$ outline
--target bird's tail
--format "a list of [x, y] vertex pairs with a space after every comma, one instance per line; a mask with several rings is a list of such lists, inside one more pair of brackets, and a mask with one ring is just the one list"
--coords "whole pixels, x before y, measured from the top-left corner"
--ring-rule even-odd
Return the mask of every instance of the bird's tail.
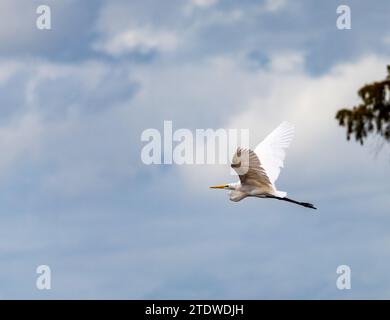
[[278, 197], [283, 198], [287, 196], [287, 192], [281, 191], [276, 191], [275, 195]]

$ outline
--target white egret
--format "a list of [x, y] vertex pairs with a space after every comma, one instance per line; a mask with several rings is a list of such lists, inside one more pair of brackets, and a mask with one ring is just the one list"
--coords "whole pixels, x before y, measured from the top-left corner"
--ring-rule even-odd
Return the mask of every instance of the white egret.
[[294, 134], [294, 126], [287, 122], [283, 122], [266, 137], [254, 150], [238, 148], [233, 157], [231, 167], [236, 171], [239, 176], [239, 182], [209, 187], [216, 189], [225, 189], [229, 190], [229, 197], [231, 201], [237, 202], [247, 197], [271, 198], [291, 202], [309, 208], [316, 209], [313, 204], [304, 202], [295, 201], [287, 197], [287, 193], [283, 191], [278, 191], [275, 186], [275, 181], [277, 180], [285, 158], [285, 149], [289, 146]]

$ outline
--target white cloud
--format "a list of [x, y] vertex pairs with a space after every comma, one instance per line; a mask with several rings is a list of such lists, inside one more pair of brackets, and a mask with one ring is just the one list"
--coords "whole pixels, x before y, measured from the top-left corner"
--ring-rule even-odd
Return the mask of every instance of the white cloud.
[[299, 72], [304, 66], [305, 59], [304, 58], [304, 54], [300, 52], [279, 52], [272, 55], [271, 56], [270, 66], [273, 71], [278, 72]]
[[0, 61], [0, 65], [10, 65], [0, 75], [0, 90], [4, 90], [2, 86], [17, 78], [19, 86], [17, 91], [8, 91], [8, 95], [21, 97], [18, 105], [3, 105], [4, 109], [12, 109], [12, 113], [0, 126], [0, 147], [2, 154], [0, 161], [0, 175], [14, 174], [20, 163], [50, 164], [56, 170], [45, 170], [36, 186], [35, 191], [73, 197], [90, 192], [105, 190], [111, 187], [113, 180], [119, 181], [125, 176], [129, 177], [133, 175], [138, 157], [134, 152], [121, 152], [138, 137], [134, 134], [136, 125], [128, 125], [133, 118], [129, 105], [132, 95], [133, 85], [126, 67], [122, 65], [119, 69], [114, 66], [95, 61], [88, 61], [81, 64], [65, 63], [50, 63], [43, 61], [20, 60], [17, 64], [10, 61]]
[[[303, 55], [291, 52], [274, 54], [270, 66], [256, 71], [243, 68], [238, 60], [228, 57], [200, 61], [195, 64], [152, 64], [135, 66], [133, 72], [143, 89], [126, 108], [96, 114], [93, 119], [89, 116], [88, 130], [109, 140], [108, 131], [112, 139], [124, 133], [133, 137], [117, 145], [109, 145], [114, 149], [108, 155], [100, 156], [100, 142], [94, 139], [84, 130], [86, 118], [78, 112], [71, 114], [58, 109], [63, 118], [58, 117], [54, 123], [42, 122], [40, 114], [45, 115], [46, 109], [55, 107], [56, 95], [45, 97], [45, 86], [62, 82], [66, 89], [69, 82], [77, 82], [82, 93], [73, 91], [80, 103], [89, 103], [84, 97], [95, 95], [101, 86], [108, 87], [107, 82], [116, 71], [101, 63], [86, 63], [76, 67], [72, 64], [37, 64], [31, 70], [26, 92], [29, 109], [36, 116], [26, 113], [25, 117], [2, 128], [2, 139], [0, 143], [5, 154], [0, 165], [3, 171], [25, 153], [40, 148], [42, 157], [46, 157], [59, 165], [56, 175], [43, 179], [47, 189], [66, 194], [77, 193], [107, 186], [105, 176], [118, 177], [132, 173], [129, 160], [137, 158], [141, 148], [131, 155], [122, 153], [121, 148], [134, 139], [140, 140], [137, 132], [150, 127], [159, 127], [163, 120], [174, 120], [174, 129], [185, 127], [192, 128], [215, 128], [250, 129], [252, 147], [281, 121], [288, 120], [296, 124], [297, 134], [290, 157], [303, 158], [308, 152], [314, 160], [329, 157], [328, 152], [317, 150], [318, 142], [331, 143], [338, 136], [335, 147], [343, 149], [345, 141], [345, 131], [337, 126], [334, 115], [338, 108], [354, 105], [357, 101], [356, 91], [363, 83], [383, 78], [385, 74], [386, 57], [370, 56], [355, 62], [340, 64], [321, 77], [308, 75], [303, 68]], [[182, 166], [179, 171], [184, 176], [188, 188], [202, 189], [204, 185], [221, 180], [234, 180], [227, 166]], [[67, 162], [54, 151], [60, 145], [70, 147]], [[137, 129], [127, 130], [126, 127], [134, 115], [132, 109], [137, 113]], [[78, 148], [71, 143], [73, 135], [79, 135]], [[93, 153], [98, 160], [85, 170]], [[328, 159], [333, 165], [326, 170], [338, 170], [334, 159]], [[66, 99], [57, 108], [66, 108], [68, 103]], [[81, 176], [85, 178], [80, 180], [89, 183], [76, 183]], [[79, 190], [72, 189], [71, 185], [79, 185]], [[350, 143], [347, 145], [361, 149], [358, 145]], [[110, 126], [115, 123], [115, 130]]]
[[133, 28], [135, 29], [130, 29], [123, 32], [105, 37], [104, 40], [101, 40], [94, 44], [94, 49], [101, 51], [114, 56], [119, 56], [124, 54], [136, 52], [147, 53], [154, 50], [163, 51], [172, 51], [176, 49], [179, 41], [176, 33], [167, 31], [156, 31], [149, 28]]
[[217, 0], [191, 0], [192, 5], [200, 7], [208, 7], [214, 5], [219, 1]]
[[2, 155], [0, 158], [0, 175], [2, 176], [7, 174], [9, 169], [11, 170], [16, 167], [19, 162], [23, 160], [32, 160], [40, 158], [41, 143], [44, 133], [44, 127], [41, 120], [37, 114], [26, 113], [21, 116], [20, 119], [16, 119], [10, 122], [6, 125], [0, 127], [0, 150], [2, 150]]
[[[233, 61], [225, 60], [218, 63], [218, 67], [208, 69], [208, 74], [222, 73], [226, 85], [231, 87], [225, 88], [226, 92], [233, 92], [238, 96], [233, 100], [240, 105], [227, 108], [222, 101], [220, 110], [220, 117], [225, 118], [223, 128], [250, 128], [250, 140], [252, 148], [258, 143], [275, 127], [284, 120], [288, 120], [296, 125], [296, 135], [291, 148], [288, 153], [287, 167], [297, 165], [303, 166], [307, 172], [306, 178], [313, 182], [321, 179], [325, 176], [333, 176], [342, 175], [346, 166], [355, 167], [366, 165], [371, 158], [371, 152], [356, 143], [345, 141], [345, 129], [339, 127], [335, 118], [336, 111], [343, 107], [351, 107], [358, 102], [357, 90], [365, 83], [384, 78], [387, 58], [373, 55], [366, 57], [354, 62], [340, 64], [331, 69], [327, 74], [320, 76], [314, 76], [307, 74], [301, 66], [303, 62], [301, 55], [279, 54], [270, 59], [272, 68], [255, 72], [248, 72], [239, 68]], [[204, 186], [210, 183], [222, 183], [236, 180], [229, 173], [229, 166], [225, 165], [207, 166], [181, 166], [181, 172], [188, 186], [194, 192], [198, 191], [207, 192]], [[368, 185], [379, 177], [377, 172], [364, 178]], [[237, 79], [248, 87], [246, 91], [228, 80]], [[213, 83], [207, 82], [202, 84], [210, 87], [210, 102], [219, 98], [212, 95]], [[285, 178], [290, 181], [299, 175], [289, 171]], [[301, 178], [296, 183], [297, 188], [305, 183]], [[335, 152], [344, 155], [339, 157], [335, 157]], [[283, 61], [282, 57], [288, 57], [287, 62]], [[311, 187], [306, 192], [312, 192]]]
[[264, 6], [264, 10], [268, 12], [276, 12], [282, 10], [287, 4], [287, 0], [266, 0]]
[[22, 64], [15, 60], [8, 60], [6, 61], [0, 61], [0, 85], [2, 85], [10, 79], [16, 72], [20, 70]]
[[[355, 105], [358, 99], [357, 90], [365, 83], [383, 78], [387, 59], [374, 56], [370, 56], [353, 63], [340, 64], [331, 69], [329, 73], [319, 77], [308, 75], [300, 69], [280, 68], [273, 69], [263, 76], [270, 84], [267, 93], [261, 94], [251, 102], [249, 108], [232, 118], [233, 126], [241, 125], [245, 123], [255, 130], [259, 123], [263, 123], [266, 117], [267, 121], [264, 125], [270, 129], [285, 118], [292, 122], [297, 123], [297, 130], [301, 139], [302, 151], [307, 150], [308, 146], [317, 141], [321, 137], [329, 138], [334, 136], [336, 124], [334, 117], [337, 110], [344, 106]], [[290, 67], [290, 61], [285, 66]]]
[[383, 38], [383, 43], [390, 46], [390, 35], [388, 35]]

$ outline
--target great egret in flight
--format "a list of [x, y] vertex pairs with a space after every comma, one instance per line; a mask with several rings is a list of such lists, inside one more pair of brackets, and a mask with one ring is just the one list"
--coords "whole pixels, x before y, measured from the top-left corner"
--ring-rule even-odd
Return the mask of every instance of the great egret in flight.
[[294, 134], [294, 126], [287, 122], [283, 122], [266, 137], [254, 150], [238, 148], [233, 157], [231, 167], [236, 171], [239, 176], [239, 182], [210, 187], [216, 189], [225, 189], [230, 190], [229, 193], [230, 200], [237, 202], [247, 197], [271, 198], [291, 202], [309, 208], [316, 209], [313, 204], [309, 203], [296, 201], [286, 197], [287, 193], [282, 191], [278, 191], [275, 186], [275, 182], [280, 174], [280, 169], [283, 165], [285, 154], [285, 149], [289, 146]]

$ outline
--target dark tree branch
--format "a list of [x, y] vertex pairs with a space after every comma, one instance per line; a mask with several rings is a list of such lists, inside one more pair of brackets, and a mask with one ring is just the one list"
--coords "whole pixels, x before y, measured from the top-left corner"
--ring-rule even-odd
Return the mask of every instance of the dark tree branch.
[[363, 102], [351, 109], [342, 109], [337, 112], [336, 117], [340, 126], [346, 127], [347, 131], [347, 139], [350, 140], [351, 136], [354, 135], [355, 139], [362, 144], [369, 134], [375, 133], [381, 136], [385, 141], [390, 142], [390, 64], [387, 68], [388, 72], [387, 78], [383, 81], [365, 85], [357, 92]]

